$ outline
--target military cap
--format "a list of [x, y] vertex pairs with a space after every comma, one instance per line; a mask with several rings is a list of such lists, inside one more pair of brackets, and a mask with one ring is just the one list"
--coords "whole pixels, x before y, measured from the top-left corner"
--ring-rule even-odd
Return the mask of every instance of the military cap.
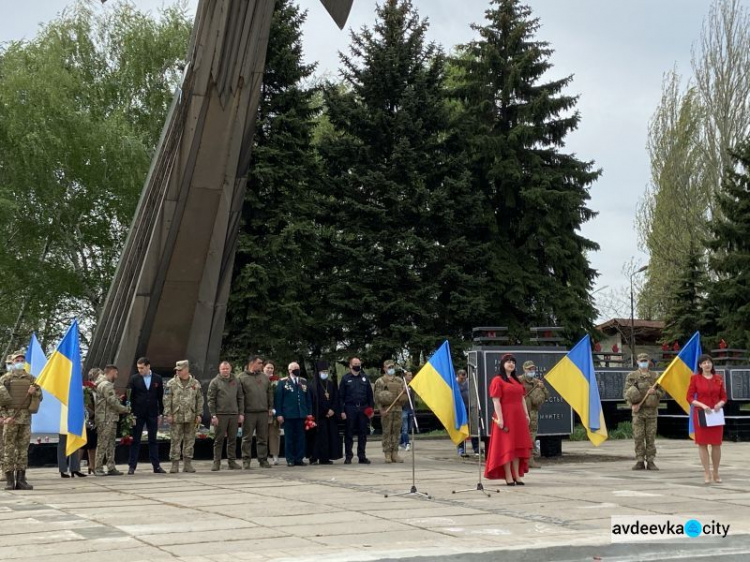
[[646, 361], [650, 360], [650, 357], [648, 353], [639, 353], [637, 357], [638, 361]]
[[386, 368], [391, 367], [395, 367], [395, 362], [392, 360], [386, 360], [383, 365], [385, 369]]
[[177, 361], [174, 370], [176, 371], [184, 369], [189, 369], [189, 361], [187, 360], [179, 360], [181, 361]]
[[12, 357], [14, 360], [18, 358], [19, 357], [23, 357], [25, 360], [25, 349], [22, 349], [18, 350], [12, 354]]
[[526, 370], [533, 368], [537, 368], [536, 367], [533, 361], [529, 360], [523, 363], [523, 369]]

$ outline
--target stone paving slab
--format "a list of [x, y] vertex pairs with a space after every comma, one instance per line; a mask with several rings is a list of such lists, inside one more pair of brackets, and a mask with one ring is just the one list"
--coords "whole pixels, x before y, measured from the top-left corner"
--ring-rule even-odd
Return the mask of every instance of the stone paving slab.
[[412, 487], [411, 464], [387, 465], [372, 451], [373, 465], [291, 467], [211, 472], [209, 462], [195, 462], [197, 474], [156, 475], [145, 467], [132, 476], [62, 480], [55, 469], [31, 469], [27, 476], [36, 489], [30, 492], [0, 492], [0, 560], [20, 561], [133, 562], [214, 562], [272, 560], [368, 560], [475, 555], [488, 560], [523, 554], [524, 560], [549, 559], [551, 550], [564, 546], [609, 548], [612, 515], [674, 515], [678, 518], [700, 515], [718, 517], [731, 524], [736, 537], [750, 537], [750, 481], [745, 466], [750, 454], [750, 443], [724, 443], [721, 485], [704, 485], [695, 447], [687, 441], [660, 441], [657, 472], [632, 472], [632, 442], [610, 440], [597, 449], [587, 443], [565, 443], [563, 460], [543, 461], [543, 468], [526, 475], [527, 487], [506, 487], [503, 482], [483, 482], [490, 497], [475, 490], [478, 478], [476, 461], [458, 459], [448, 440], [424, 440], [418, 444], [416, 489], [431, 494], [431, 500], [412, 494], [396, 496]]

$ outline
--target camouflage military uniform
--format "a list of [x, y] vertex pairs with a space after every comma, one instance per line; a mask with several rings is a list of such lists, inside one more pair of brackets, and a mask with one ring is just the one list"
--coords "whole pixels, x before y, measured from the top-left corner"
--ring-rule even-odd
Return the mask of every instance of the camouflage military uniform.
[[[656, 468], [653, 462], [656, 455], [655, 441], [657, 432], [657, 426], [658, 408], [660, 400], [664, 395], [663, 389], [657, 388], [656, 393], [649, 395], [640, 407], [639, 411], [632, 414], [632, 427], [635, 444], [636, 462], [634, 469], [643, 469], [644, 459], [648, 464], [648, 468], [654, 470]], [[624, 397], [630, 407], [640, 403], [647, 394], [648, 389], [654, 385], [659, 375], [649, 370], [643, 372], [637, 369], [627, 375], [624, 391]]]
[[103, 465], [106, 456], [108, 474], [113, 475], [118, 474], [115, 464], [115, 454], [117, 427], [120, 415], [130, 412], [130, 408], [121, 404], [115, 392], [114, 383], [109, 381], [105, 375], [101, 373], [96, 381], [96, 388], [97, 398], [95, 408], [95, 418], [98, 437], [98, 445], [96, 450], [95, 467], [95, 475], [104, 475]]
[[[533, 456], [538, 458], [540, 453], [536, 448], [536, 441], [538, 429], [538, 422], [539, 410], [544, 403], [549, 397], [549, 390], [544, 386], [540, 387], [538, 383], [543, 381], [540, 377], [531, 377], [525, 374], [518, 377], [525, 389], [525, 400], [529, 415], [529, 429], [531, 436], [531, 442], [534, 447]], [[529, 465], [533, 467], [537, 466], [533, 458], [532, 458]]]
[[[41, 388], [35, 384], [35, 378], [24, 370], [15, 368], [10, 372], [0, 377], [0, 405], [4, 405], [4, 415], [12, 420], [6, 423], [3, 432], [3, 467], [7, 481], [6, 489], [33, 489], [26, 481], [25, 473], [28, 465], [28, 453], [31, 431], [31, 413], [28, 408], [11, 408], [12, 399], [7, 386], [14, 380], [28, 380], [32, 385], [34, 389], [32, 396], [41, 401], [42, 395]], [[11, 487], [12, 477], [15, 477], [14, 486]]]
[[[379, 409], [382, 428], [382, 447], [386, 463], [404, 461], [397, 455], [401, 430], [402, 416], [402, 407], [408, 399], [405, 393], [399, 395], [404, 388], [404, 383], [402, 379], [394, 375], [385, 374], [375, 381], [374, 394], [376, 405]], [[399, 398], [387, 414], [384, 413], [397, 397]], [[389, 367], [387, 361], [385, 367]]]
[[191, 461], [193, 457], [196, 431], [196, 419], [203, 414], [204, 399], [200, 383], [191, 375], [184, 381], [177, 376], [173, 377], [165, 386], [164, 407], [164, 414], [171, 417], [171, 437], [170, 456], [173, 466], [173, 471], [178, 472], [175, 464], [179, 463], [181, 447], [184, 461], [184, 472], [193, 472]]

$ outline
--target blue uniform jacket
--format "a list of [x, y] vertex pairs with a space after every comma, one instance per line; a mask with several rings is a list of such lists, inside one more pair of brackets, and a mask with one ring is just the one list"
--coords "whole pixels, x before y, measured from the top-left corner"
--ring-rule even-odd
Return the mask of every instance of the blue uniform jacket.
[[274, 402], [274, 406], [277, 416], [282, 416], [286, 419], [303, 419], [311, 414], [311, 390], [306, 379], [300, 377], [297, 381], [297, 385], [293, 384], [290, 377], [280, 379], [276, 387]]

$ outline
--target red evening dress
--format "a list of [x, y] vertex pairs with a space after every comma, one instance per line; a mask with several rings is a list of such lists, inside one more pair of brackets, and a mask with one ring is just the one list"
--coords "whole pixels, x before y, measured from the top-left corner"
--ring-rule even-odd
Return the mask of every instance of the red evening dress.
[[[727, 402], [727, 395], [722, 377], [718, 375], [714, 375], [710, 379], [706, 379], [702, 374], [696, 374], [691, 377], [687, 395], [688, 404], [696, 400], [712, 408], [720, 401]], [[695, 443], [699, 445], [721, 445], [722, 443], [724, 426], [704, 427], [700, 427], [698, 420], [698, 416], [699, 408], [693, 407], [693, 423], [695, 434]]]
[[[489, 394], [491, 398], [499, 398], [503, 416], [504, 426], [508, 428], [507, 432], [502, 430], [493, 422], [491, 426], [490, 439], [485, 468], [485, 477], [489, 479], [505, 479], [504, 465], [518, 457], [519, 461], [518, 474], [513, 474], [514, 479], [524, 475], [528, 470], [528, 464], [532, 449], [531, 437], [523, 405], [525, 390], [522, 384], [516, 381], [511, 377], [507, 383], [499, 376], [495, 376], [490, 385]], [[493, 419], [498, 417], [493, 413]]]

